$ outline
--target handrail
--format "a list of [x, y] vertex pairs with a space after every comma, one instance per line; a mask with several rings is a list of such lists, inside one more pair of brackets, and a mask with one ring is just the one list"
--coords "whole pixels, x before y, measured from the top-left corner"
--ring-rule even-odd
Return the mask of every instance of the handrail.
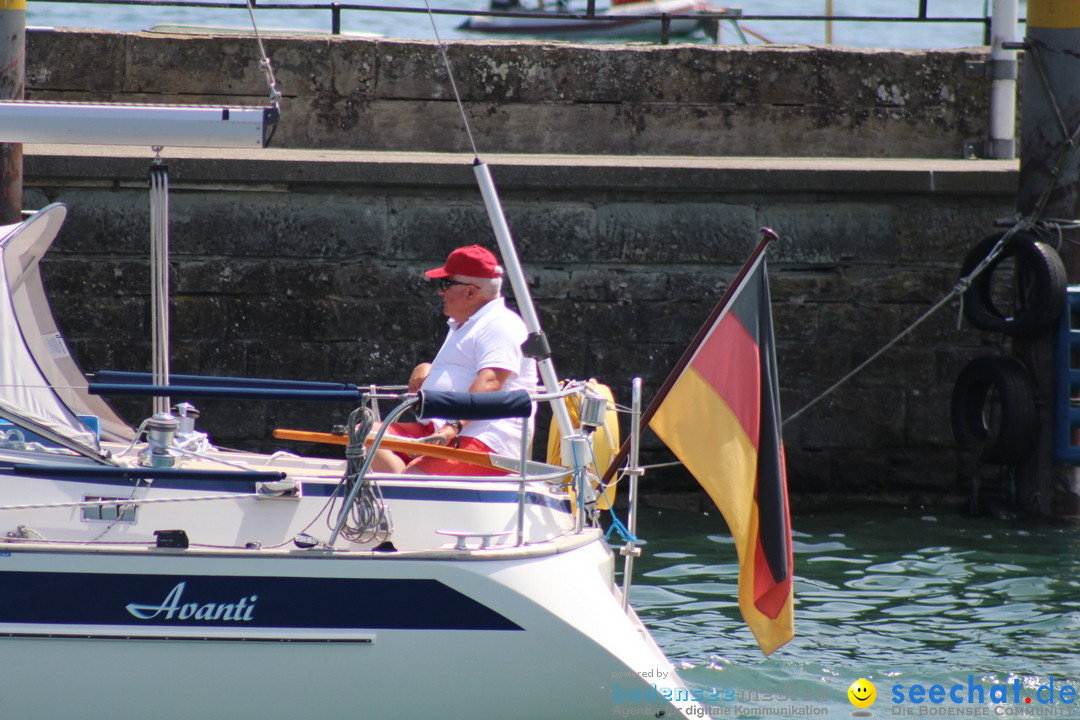
[[[469, 10], [429, 8], [423, 6], [409, 7], [334, 2], [304, 4], [258, 3], [257, 10], [330, 11], [330, 35], [341, 35], [341, 11], [405, 13], [476, 17], [521, 18], [527, 19], [554, 18], [590, 23], [605, 19], [593, 11], [595, 0], [590, 0], [586, 12], [490, 10]], [[704, 20], [739, 22], [750, 21], [816, 22], [821, 23], [856, 22], [912, 24], [968, 23], [983, 25], [984, 44], [990, 45], [990, 17], [928, 16], [928, 0], [920, 0], [917, 15], [806, 15], [788, 14], [778, 15], [755, 13], [747, 14], [736, 8], [696, 12], [691, 16]], [[46, 0], [50, 3], [218, 9], [235, 9], [249, 11], [245, 2], [182, 0]], [[654, 21], [664, 25], [676, 16], [669, 13], [635, 14], [635, 20]], [[1025, 23], [1027, 18], [1020, 18], [1019, 23]]]

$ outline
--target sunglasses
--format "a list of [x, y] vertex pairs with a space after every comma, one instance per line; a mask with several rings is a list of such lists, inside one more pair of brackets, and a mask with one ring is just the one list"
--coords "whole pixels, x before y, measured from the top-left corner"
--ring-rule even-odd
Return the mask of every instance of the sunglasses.
[[442, 291], [447, 291], [450, 287], [458, 285], [477, 287], [477, 286], [471, 283], [460, 282], [449, 278], [442, 278], [437, 281], [437, 288]]

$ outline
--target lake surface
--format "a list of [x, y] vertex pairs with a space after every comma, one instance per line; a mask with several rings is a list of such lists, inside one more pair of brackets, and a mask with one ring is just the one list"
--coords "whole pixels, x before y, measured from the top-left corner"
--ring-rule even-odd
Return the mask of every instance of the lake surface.
[[[880, 510], [853, 513], [794, 516], [796, 579], [796, 639], [765, 659], [741, 619], [737, 604], [737, 568], [734, 546], [719, 513], [703, 514], [648, 510], [639, 515], [639, 535], [649, 542], [636, 566], [631, 601], [688, 684], [714, 700], [706, 703], [715, 717], [851, 717], [856, 710], [846, 696], [850, 684], [863, 677], [876, 686], [877, 700], [867, 711], [874, 717], [1080, 717], [1080, 697], [1067, 704], [1068, 687], [1080, 694], [1080, 528], [1039, 528], [1026, 523], [968, 518], [953, 514]], [[939, 702], [912, 702], [915, 684], [926, 690], [940, 684]], [[1055, 702], [1046, 701], [1051, 683]]]
[[[238, 1], [239, 9], [179, 8], [124, 5], [35, 2], [27, 3], [27, 26], [88, 27], [130, 31], [145, 30], [159, 24], [191, 24], [250, 29], [248, 11]], [[954, 48], [983, 44], [983, 27], [977, 23], [895, 23], [834, 21], [831, 28], [834, 44], [874, 48]], [[436, 36], [426, 14], [359, 11], [347, 11], [342, 14], [342, 31], [348, 33], [372, 33], [389, 37], [427, 39]], [[290, 10], [256, 9], [256, 20], [261, 30], [284, 28], [330, 31], [330, 11], [303, 9], [308, 3], [291, 0], [268, 0], [258, 5], [290, 5]], [[824, 22], [747, 20], [744, 26], [775, 43], [825, 43], [827, 30]], [[833, 17], [915, 17], [918, 13], [918, 0], [831, 0]], [[826, 0], [757, 0], [728, 7], [740, 7], [745, 15], [774, 15], [825, 16]], [[987, 0], [928, 0], [928, 18], [985, 18], [989, 13]], [[457, 30], [462, 16], [436, 16], [436, 26], [442, 39], [474, 39], [478, 36]], [[476, 11], [487, 9], [489, 0], [430, 0], [433, 8]], [[395, 8], [425, 8], [424, 0], [386, 0], [382, 2], [359, 2], [346, 4], [385, 6]], [[724, 42], [740, 42], [727, 24], [721, 29]], [[521, 0], [526, 7], [534, 10], [540, 0]], [[574, 9], [584, 8], [585, 0], [570, 0]], [[598, 9], [609, 5], [611, 0], [597, 0]], [[1020, 3], [1020, 17], [1026, 13], [1026, 3]], [[710, 42], [702, 35], [691, 40]], [[757, 43], [761, 40], [749, 35], [750, 42]]]

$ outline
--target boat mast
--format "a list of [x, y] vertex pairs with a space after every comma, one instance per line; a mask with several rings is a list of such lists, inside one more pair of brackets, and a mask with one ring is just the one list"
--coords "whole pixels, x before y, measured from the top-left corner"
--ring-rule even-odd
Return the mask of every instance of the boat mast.
[[[525, 345], [526, 354], [536, 359], [540, 376], [546, 391], [552, 394], [559, 389], [558, 379], [551, 356], [550, 347], [542, 330], [503, 211], [501, 203], [488, 166], [477, 158], [474, 163], [474, 171], [498, 245], [506, 274], [514, 291], [520, 313], [529, 333], [529, 338]], [[562, 437], [564, 441], [576, 433], [566, 406], [562, 399], [551, 400], [552, 411]], [[572, 457], [564, 453], [563, 457]]]

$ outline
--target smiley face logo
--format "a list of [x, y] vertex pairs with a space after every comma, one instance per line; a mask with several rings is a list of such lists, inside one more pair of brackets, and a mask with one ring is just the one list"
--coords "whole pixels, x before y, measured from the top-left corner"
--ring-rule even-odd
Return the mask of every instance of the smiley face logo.
[[860, 708], [867, 708], [875, 702], [876, 698], [876, 689], [874, 685], [864, 678], [860, 678], [849, 687], [848, 692], [848, 697], [853, 706]]

